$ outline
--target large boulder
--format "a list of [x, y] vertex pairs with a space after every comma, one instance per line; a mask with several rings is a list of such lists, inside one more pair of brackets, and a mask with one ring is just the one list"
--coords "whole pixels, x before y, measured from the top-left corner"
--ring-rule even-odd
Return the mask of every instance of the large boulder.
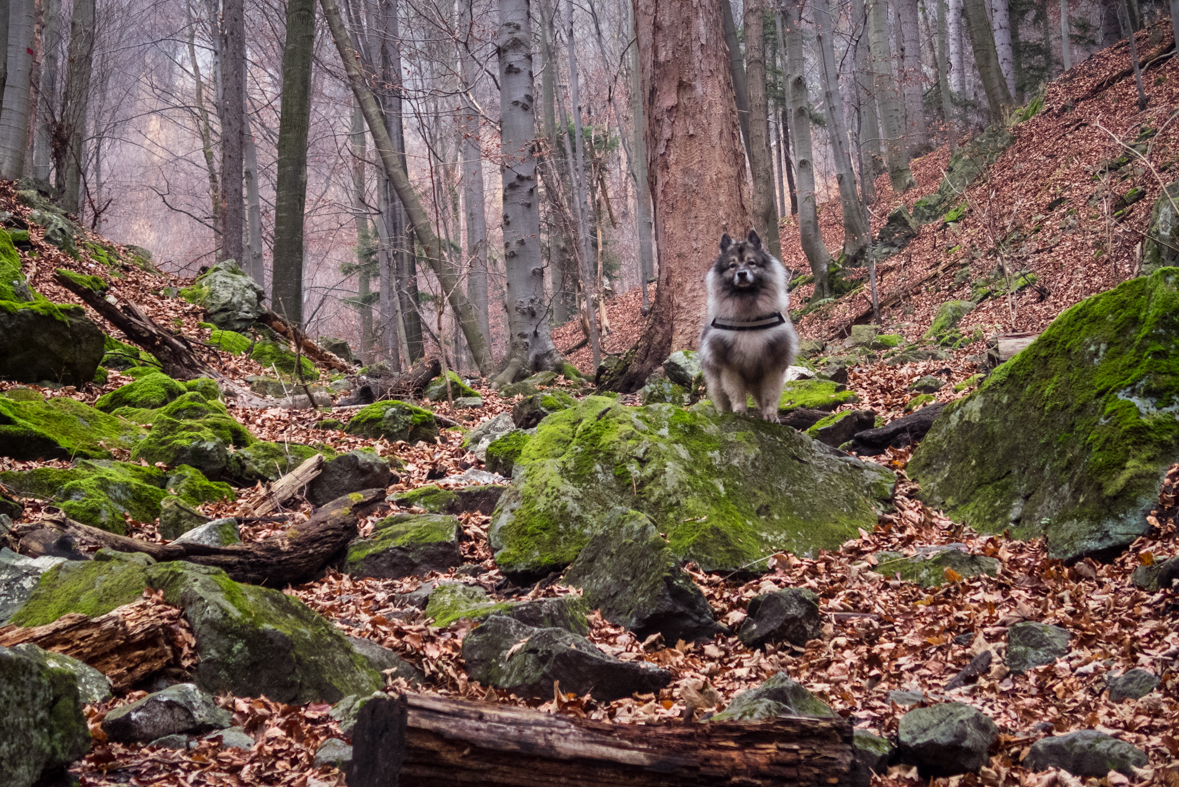
[[219, 569], [173, 561], [148, 568], [148, 585], [163, 592], [166, 602], [182, 608], [193, 630], [199, 659], [195, 676], [196, 683], [207, 692], [252, 696], [264, 695], [279, 703], [335, 702], [348, 694], [370, 693], [383, 687], [381, 675], [352, 645], [336, 627], [295, 598], [277, 590], [236, 583]]
[[0, 647], [0, 706], [5, 710], [0, 716], [0, 769], [4, 784], [10, 787], [30, 787], [45, 778], [49, 781], [62, 775], [66, 766], [90, 751], [91, 738], [83, 711], [76, 675], [67, 669], [51, 666], [43, 656], [28, 651]]
[[238, 266], [235, 261], [230, 260], [218, 264], [197, 278], [193, 286], [181, 292], [188, 298], [205, 307], [209, 322], [224, 330], [244, 332], [266, 311], [261, 304], [264, 296], [264, 290]]
[[123, 743], [148, 742], [167, 735], [192, 733], [196, 734], [229, 727], [232, 721], [232, 713], [217, 706], [210, 695], [190, 683], [177, 684], [109, 712], [102, 722], [102, 729], [110, 740]]
[[784, 673], [778, 672], [758, 686], [737, 694], [723, 712], [711, 717], [712, 721], [737, 721], [748, 722], [767, 721], [782, 716], [797, 716], [817, 718], [836, 718], [835, 714], [828, 705], [817, 698], [803, 686], [790, 678]]
[[[321, 451], [309, 446], [296, 443], [283, 442], [256, 441], [230, 454], [223, 474], [239, 486], [252, 486], [259, 482], [273, 482], [290, 472]], [[344, 492], [322, 502], [329, 502], [349, 492]], [[376, 487], [365, 486], [347, 491], [357, 491]]]
[[1165, 471], [1179, 457], [1179, 271], [1170, 267], [1090, 298], [1061, 314], [1035, 342], [997, 369], [974, 394], [947, 405], [914, 454], [907, 471], [921, 485], [922, 497], [954, 519], [991, 534], [1008, 530], [1020, 538], [1046, 537], [1049, 557], [1071, 562], [1087, 556], [1103, 560], [1117, 554], [1150, 529], [1146, 516], [1155, 504]]
[[[428, 383], [423, 392], [424, 399], [434, 402], [452, 400], [462, 397], [479, 397], [478, 392], [471, 388], [453, 371], [449, 371], [444, 375], [440, 375]], [[449, 383], [449, 398], [448, 395], [448, 381]]]
[[1133, 768], [1144, 768], [1148, 763], [1148, 756], [1138, 748], [1096, 730], [1082, 730], [1065, 735], [1044, 738], [1033, 744], [1023, 762], [1024, 766], [1034, 771], [1058, 768], [1080, 777], [1105, 778], [1110, 771], [1115, 771], [1131, 779], [1136, 778]]
[[411, 443], [419, 441], [433, 442], [438, 436], [439, 430], [432, 412], [408, 403], [396, 400], [385, 400], [363, 407], [348, 423], [344, 430], [349, 434], [376, 439], [382, 438], [392, 441], [402, 440]]
[[66, 558], [50, 556], [33, 558], [18, 554], [6, 548], [0, 548], [0, 626], [7, 625], [11, 618], [25, 604], [44, 573], [55, 566], [64, 562]]
[[672, 383], [690, 391], [698, 377], [702, 375], [702, 366], [695, 351], [687, 350], [682, 350], [673, 353], [664, 362], [662, 367], [668, 379]]
[[357, 449], [349, 453], [338, 456], [324, 463], [321, 473], [307, 486], [307, 499], [315, 505], [321, 506], [344, 495], [366, 489], [385, 488], [392, 482], [392, 475], [388, 461], [369, 451]]
[[709, 638], [721, 631], [702, 592], [682, 569], [648, 516], [631, 509], [591, 538], [565, 574], [564, 583], [582, 589], [585, 600], [593, 608], [599, 609], [607, 620], [632, 630], [642, 640], [655, 633], [662, 634], [666, 643], [674, 645], [678, 640], [692, 641]]
[[501, 569], [512, 575], [543, 576], [572, 562], [591, 537], [617, 508], [634, 509], [650, 517], [677, 559], [693, 560], [706, 570], [738, 570], [783, 549], [809, 556], [819, 549], [834, 549], [863, 528], [875, 527], [878, 512], [889, 507], [896, 477], [882, 467], [845, 456], [790, 429], [741, 415], [719, 415], [709, 406], [683, 410], [667, 404], [633, 408], [607, 397], [589, 397], [573, 408], [548, 416], [521, 451], [513, 485], [499, 500], [488, 535]]
[[460, 523], [455, 517], [431, 514], [421, 515], [401, 514], [383, 519], [375, 524], [370, 535], [353, 541], [348, 547], [342, 568], [345, 573], [358, 577], [399, 578], [414, 575], [423, 576], [431, 571], [445, 572], [462, 563], [462, 555], [459, 547]]
[[11, 651], [37, 660], [52, 669], [64, 670], [72, 674], [76, 680], [80, 702], [84, 705], [105, 702], [113, 698], [112, 683], [102, 672], [77, 659], [65, 654], [44, 650], [34, 644], [26, 643], [12, 646]]
[[464, 437], [463, 446], [476, 455], [481, 461], [485, 460], [487, 447], [493, 442], [516, 429], [510, 413], [503, 412], [474, 428]]
[[54, 459], [107, 459], [112, 457], [112, 450], [129, 450], [143, 437], [144, 431], [134, 424], [109, 415], [68, 397], [56, 397], [47, 401], [33, 391], [30, 396], [23, 396], [19, 400], [0, 394], [0, 456], [21, 460]]
[[1008, 646], [1005, 664], [1013, 673], [1022, 674], [1033, 668], [1053, 663], [1068, 654], [1072, 634], [1063, 628], [1046, 624], [1031, 622], [1025, 622], [1012, 625], [1007, 632]]
[[511, 608], [513, 602], [493, 601], [481, 587], [454, 582], [441, 584], [431, 591], [424, 611], [427, 618], [431, 618], [437, 627], [444, 628], [459, 620], [466, 619], [476, 620], [485, 618], [499, 612], [505, 612]]
[[936, 339], [956, 328], [961, 321], [975, 306], [974, 301], [954, 300], [942, 303], [937, 312], [929, 328], [924, 335], [924, 339]]
[[233, 477], [234, 473], [244, 473], [243, 459], [234, 460], [233, 454], [259, 441], [229, 414], [224, 404], [193, 390], [161, 408], [154, 410], [140, 410], [133, 408], [120, 408], [116, 413], [137, 421], [153, 423], [147, 436], [137, 444], [131, 455], [132, 461], [142, 460], [152, 465], [160, 463], [170, 466], [188, 465], [196, 468], [212, 481]]
[[670, 673], [643, 662], [624, 662], [606, 654], [583, 637], [560, 628], [535, 628], [503, 616], [495, 615], [466, 635], [463, 641], [463, 658], [472, 679], [526, 697], [543, 698], [552, 697], [555, 681], [563, 692], [589, 695], [602, 703], [639, 693], [655, 692], [668, 685], [671, 679]]
[[923, 778], [949, 776], [971, 772], [976, 773], [989, 762], [989, 749], [998, 736], [998, 729], [992, 720], [971, 706], [958, 702], [950, 702], [912, 710], [902, 716], [898, 728], [898, 740], [902, 761], [917, 766]]
[[1153, 207], [1143, 247], [1142, 271], [1143, 275], [1150, 275], [1160, 268], [1179, 266], [1179, 207], [1179, 180], [1168, 185]]
[[109, 550], [100, 550], [92, 561], [68, 561], [55, 566], [41, 575], [29, 598], [11, 620], [12, 624], [28, 627], [46, 625], [69, 613], [79, 613], [93, 618], [140, 599], [146, 584], [146, 570], [154, 561], [146, 555], [114, 552]]
[[46, 301], [27, 303], [0, 300], [0, 378], [32, 383], [49, 382], [80, 387], [92, 381], [104, 353], [103, 332], [86, 316], [82, 307], [53, 304]]
[[518, 401], [513, 405], [512, 414], [513, 421], [519, 429], [531, 429], [552, 413], [567, 409], [576, 405], [576, 400], [569, 394], [559, 390], [550, 390], [542, 393], [538, 393], [527, 396]]
[[788, 588], [757, 596], [749, 602], [746, 618], [737, 635], [747, 647], [757, 648], [769, 643], [787, 642], [800, 647], [810, 640], [820, 637], [822, 620], [817, 597], [811, 590], [798, 588]]
[[95, 408], [105, 413], [112, 413], [125, 407], [141, 410], [155, 410], [164, 407], [189, 392], [188, 388], [182, 383], [158, 371], [153, 370], [118, 388], [99, 397], [95, 403]]

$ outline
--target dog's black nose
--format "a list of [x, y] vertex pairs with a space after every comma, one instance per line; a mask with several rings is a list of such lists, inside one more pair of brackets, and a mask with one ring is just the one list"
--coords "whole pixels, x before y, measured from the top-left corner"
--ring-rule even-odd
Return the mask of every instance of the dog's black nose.
[[737, 272], [737, 281], [745, 281], [749, 279], [750, 275], [748, 271], [742, 270]]

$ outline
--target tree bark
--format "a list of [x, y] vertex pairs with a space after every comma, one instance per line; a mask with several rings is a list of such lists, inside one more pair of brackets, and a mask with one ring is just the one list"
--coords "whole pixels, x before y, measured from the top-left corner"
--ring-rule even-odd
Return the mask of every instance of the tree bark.
[[573, 254], [571, 236], [572, 223], [568, 221], [568, 207], [565, 203], [564, 194], [570, 192], [568, 159], [562, 155], [565, 135], [558, 132], [556, 102], [556, 83], [559, 71], [556, 52], [554, 17], [557, 3], [542, 2], [540, 12], [540, 40], [543, 65], [541, 76], [541, 90], [543, 131], [547, 142], [546, 157], [543, 161], [542, 177], [555, 179], [552, 183], [546, 182], [546, 194], [549, 213], [549, 254], [552, 277], [554, 321], [558, 325], [568, 321], [576, 305], [576, 275], [571, 269]]
[[321, 5], [352, 88], [365, 117], [387, 176], [406, 211], [409, 220], [426, 256], [426, 260], [438, 279], [443, 291], [459, 320], [466, 340], [481, 374], [488, 377], [493, 369], [490, 349], [481, 334], [476, 311], [463, 292], [459, 278], [442, 260], [441, 244], [425, 211], [414, 192], [403, 164], [398, 158], [380, 107], [364, 80], [363, 74], [335, 0], [321, 0]]
[[853, 30], [859, 27], [860, 33], [855, 39], [855, 68], [856, 104], [858, 112], [858, 143], [861, 160], [860, 167], [865, 176], [861, 188], [864, 201], [870, 205], [876, 202], [875, 176], [884, 171], [881, 143], [881, 135], [875, 95], [872, 84], [873, 77], [868, 42], [868, 18], [864, 0], [853, 0], [852, 9], [853, 17]]
[[370, 231], [366, 201], [366, 138], [363, 117], [359, 108], [354, 106], [351, 115], [350, 137], [353, 163], [353, 179], [352, 202], [354, 224], [356, 228], [356, 247], [358, 288], [357, 309], [360, 325], [360, 356], [363, 363], [371, 363], [373, 327], [373, 315], [370, 284], [374, 256], [373, 239]]
[[836, 66], [834, 47], [834, 21], [831, 17], [829, 0], [814, 0], [813, 7], [818, 30], [824, 102], [828, 118], [831, 144], [842, 208], [845, 233], [843, 248], [843, 263], [845, 265], [863, 265], [870, 236], [864, 207], [857, 192], [856, 178], [848, 148], [849, 139], [839, 87], [839, 75]]
[[640, 262], [640, 281], [642, 290], [644, 311], [649, 308], [648, 284], [655, 281], [655, 267], [654, 230], [648, 172], [648, 161], [644, 131], [645, 121], [642, 93], [641, 69], [637, 44], [633, 42], [636, 33], [634, 10], [634, 4], [628, 0], [624, 0], [627, 9], [629, 37], [633, 40], [628, 49], [629, 82], [633, 146], [630, 158], [632, 173], [636, 188], [636, 220]]
[[75, 0], [72, 13], [71, 34], [59, 127], [54, 135], [59, 142], [55, 150], [56, 184], [60, 195], [59, 206], [68, 213], [78, 213], [81, 205], [80, 195], [83, 164], [83, 142], [85, 137], [94, 49], [95, 0]]
[[[1061, 38], [1062, 63], [1065, 71], [1071, 70], [1072, 65], [1069, 38], [1068, 0], [1060, 0], [1060, 8], [1061, 22], [1060, 26]], [[1179, 0], [1173, 0], [1173, 2], [1179, 2]], [[1173, 19], [1176, 18], [1173, 12]], [[1048, 49], [1050, 53], [1050, 45]]]
[[28, 124], [29, 120], [35, 22], [34, 0], [10, 0], [9, 33], [7, 40], [7, 68], [0, 120], [0, 179], [17, 180], [23, 175], [25, 158], [28, 146]]
[[265, 288], [264, 252], [261, 213], [261, 200], [259, 190], [259, 172], [256, 147], [248, 116], [244, 119], [244, 166], [243, 173], [246, 190], [246, 217], [247, 231], [244, 263], [242, 267], [259, 286]]
[[[38, 97], [39, 108], [35, 135], [33, 173], [35, 178], [48, 182], [51, 172], [53, 127], [57, 114], [56, 98], [57, 94], [59, 58], [58, 47], [60, 40], [60, 0], [43, 0], [44, 21], [41, 35], [43, 55], [39, 80]], [[0, 14], [3, 18], [4, 31], [0, 40], [7, 41], [8, 14], [10, 3], [5, 0]], [[6, 72], [6, 61], [3, 66]]]
[[1016, 92], [1016, 87], [1012, 28], [1008, 0], [990, 0], [992, 15], [992, 26], [999, 65], [1009, 92], [1013, 97]]
[[279, 127], [271, 302], [272, 308], [294, 324], [303, 324], [304, 219], [307, 176], [307, 141], [310, 117], [312, 58], [315, 22], [315, 0], [289, 0], [287, 6], [285, 43], [283, 53], [283, 81]]
[[187, 45], [190, 64], [194, 79], [194, 97], [196, 121], [201, 142], [209, 187], [213, 233], [214, 259], [223, 259], [223, 240], [222, 235], [220, 181], [213, 144], [211, 120], [205, 100], [205, 87], [199, 60], [196, 53], [195, 37], [197, 25], [192, 13], [191, 1], [186, 0], [185, 6], [188, 31]]
[[748, 77], [743, 63], [740, 44], [737, 38], [734, 15], [729, 0], [719, 0], [722, 27], [729, 60], [729, 65], [744, 148], [747, 155], [750, 151], [750, 110], [748, 88]]
[[961, 100], [964, 96], [966, 91], [962, 28], [963, 22], [963, 13], [962, 0], [948, 0], [948, 17], [947, 22], [951, 88], [956, 99]]
[[473, 0], [462, 0], [460, 24], [460, 35], [466, 38], [460, 41], [460, 74], [463, 85], [463, 106], [460, 110], [460, 132], [461, 136], [463, 196], [467, 234], [467, 253], [472, 261], [468, 283], [468, 296], [478, 313], [480, 328], [487, 343], [491, 343], [489, 310], [487, 229], [482, 151], [479, 116], [472, 97], [478, 67], [471, 49], [476, 38], [473, 20]]
[[766, 8], [766, 0], [745, 0], [744, 24], [746, 44], [745, 48], [746, 72], [749, 107], [749, 143], [748, 148], [753, 187], [753, 224], [772, 255], [782, 257], [773, 187], [773, 166], [769, 144], [768, 101], [766, 91], [766, 68], [764, 38], [764, 16]]
[[801, 22], [801, 0], [794, 0], [786, 5], [785, 44], [787, 55], [787, 89], [790, 105], [791, 137], [794, 146], [799, 209], [798, 219], [801, 245], [810, 265], [815, 284], [814, 299], [821, 299], [830, 296], [828, 269], [831, 255], [825, 245], [818, 224], [812, 149], [811, 122], [808, 112], [808, 96], [804, 70], [805, 66]]
[[921, 57], [918, 0], [896, 0], [896, 14], [899, 24], [898, 37], [900, 52], [899, 62], [901, 87], [905, 111], [906, 149], [908, 156], [917, 151], [925, 152], [929, 142], [928, 126], [925, 119], [923, 99], [925, 81], [922, 66]]
[[910, 169], [905, 134], [904, 112], [901, 95], [893, 69], [893, 61], [889, 38], [887, 5], [885, 0], [868, 0], [868, 15], [870, 48], [876, 97], [881, 110], [884, 156], [893, 189], [899, 195], [916, 185]]
[[614, 724], [569, 716], [556, 716], [522, 708], [412, 694], [372, 700], [363, 708], [353, 735], [358, 742], [348, 780], [350, 787], [373, 787], [398, 783], [443, 785], [478, 784], [505, 787], [546, 787], [555, 783], [577, 787], [699, 787], [740, 784], [840, 785], [851, 785], [854, 762], [851, 725], [844, 720], [783, 717], [770, 722], [655, 725]]
[[[223, 231], [224, 253], [227, 259], [242, 261], [244, 246], [243, 160], [246, 50], [243, 0], [223, 0], [221, 24], [221, 50], [222, 84], [220, 109], [222, 158], [221, 165], [221, 212]], [[284, 81], [284, 96], [290, 83]]]
[[949, 76], [947, 6], [946, 0], [935, 0], [937, 16], [937, 46], [939, 91], [951, 152], [957, 151], [957, 137], [956, 116]]
[[987, 17], [985, 0], [963, 0], [967, 25], [976, 62], [988, 103], [990, 122], [994, 126], [1003, 123], [1006, 113], [1012, 104], [1012, 97], [1000, 67], [990, 23]]

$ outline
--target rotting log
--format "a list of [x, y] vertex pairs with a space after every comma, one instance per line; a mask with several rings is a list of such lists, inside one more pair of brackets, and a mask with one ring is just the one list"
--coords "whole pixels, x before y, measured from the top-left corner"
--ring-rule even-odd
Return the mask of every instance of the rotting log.
[[911, 445], [925, 436], [944, 408], [946, 403], [934, 403], [917, 410], [910, 414], [889, 423], [882, 427], [865, 430], [854, 435], [852, 442], [852, 452], [861, 455], [879, 455], [890, 447], [900, 447]]
[[703, 787], [709, 785], [853, 785], [852, 725], [846, 720], [784, 717], [761, 723], [685, 723], [662, 725], [627, 725], [554, 715], [517, 707], [455, 700], [436, 696], [409, 694], [370, 700], [362, 709], [353, 733], [353, 760], [347, 775], [349, 787], [388, 787], [392, 785], [497, 785], [503, 787], [548, 787], [557, 783], [571, 787]]
[[317, 363], [341, 372], [349, 372], [354, 368], [334, 354], [321, 347], [304, 334], [302, 330], [288, 322], [280, 315], [272, 311], [266, 311], [257, 319], [296, 345], [300, 352]]
[[314, 454], [292, 471], [253, 494], [243, 507], [243, 512], [248, 516], [255, 517], [264, 516], [277, 510], [283, 503], [299, 494], [300, 490], [321, 474], [324, 462], [323, 454]]
[[307, 520], [293, 525], [281, 534], [252, 543], [227, 546], [215, 546], [193, 543], [160, 544], [114, 534], [59, 516], [45, 517], [29, 527], [48, 528], [70, 535], [81, 545], [100, 546], [118, 551], [144, 553], [161, 562], [182, 560], [223, 569], [235, 581], [278, 588], [309, 581], [358, 533], [357, 516], [384, 502], [385, 489], [369, 489], [338, 498], [322, 507]]
[[28, 643], [46, 650], [71, 656], [103, 672], [116, 690], [130, 686], [177, 662], [177, 650], [171, 644], [175, 637], [173, 629], [180, 620], [181, 610], [145, 598], [93, 618], [79, 613], [70, 613], [49, 624], [34, 627], [8, 626], [0, 628], [0, 646], [7, 647]]
[[410, 370], [399, 374], [374, 374], [350, 378], [349, 381], [353, 387], [351, 395], [339, 401], [340, 406], [365, 405], [388, 399], [415, 399], [421, 397], [427, 384], [441, 374], [441, 364], [438, 358], [419, 359]]
[[79, 297], [84, 303], [125, 334], [132, 342], [146, 350], [160, 361], [164, 373], [176, 379], [187, 380], [202, 376], [221, 377], [198, 358], [189, 342], [184, 338], [164, 329], [132, 303], [120, 302], [111, 294], [91, 289], [59, 273], [55, 273], [54, 281]]
[[1038, 333], [1025, 332], [1021, 333], [999, 335], [993, 340], [988, 350], [988, 362], [992, 368], [1005, 362], [1034, 342], [1039, 335]]

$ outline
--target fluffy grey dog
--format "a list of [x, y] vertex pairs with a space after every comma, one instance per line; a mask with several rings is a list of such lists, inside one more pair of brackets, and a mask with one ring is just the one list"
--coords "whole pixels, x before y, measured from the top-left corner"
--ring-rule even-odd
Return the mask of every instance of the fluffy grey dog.
[[726, 234], [721, 238], [719, 258], [706, 276], [708, 299], [707, 321], [700, 336], [700, 358], [710, 399], [719, 411], [745, 413], [747, 409], [747, 394], [753, 396], [763, 420], [778, 422], [778, 407], [786, 371], [796, 357], [798, 340], [788, 316], [789, 303], [787, 273], [782, 263], [763, 249], [759, 236], [752, 229], [745, 240], [735, 242]]

